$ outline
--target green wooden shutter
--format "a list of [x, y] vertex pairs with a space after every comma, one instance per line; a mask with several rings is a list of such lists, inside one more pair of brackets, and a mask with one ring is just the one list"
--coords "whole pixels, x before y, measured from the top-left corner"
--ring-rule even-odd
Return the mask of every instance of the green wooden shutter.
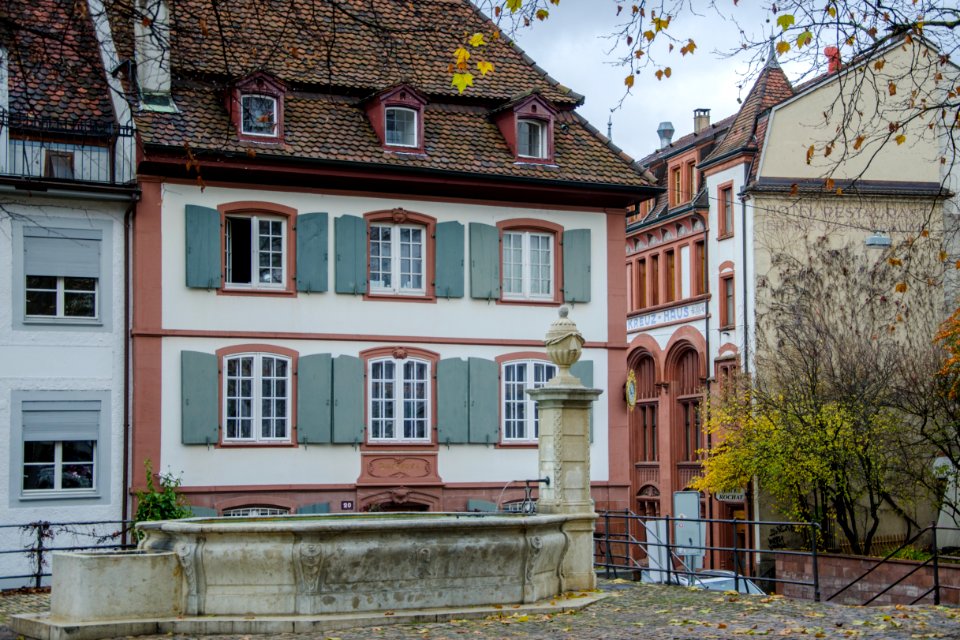
[[469, 374], [467, 361], [459, 358], [443, 359], [438, 363], [437, 371], [438, 439], [439, 444], [459, 444], [469, 442], [469, 419], [468, 410], [469, 388]]
[[186, 287], [212, 289], [221, 287], [221, 236], [220, 215], [217, 210], [195, 205], [185, 205], [185, 223]]
[[361, 294], [366, 292], [367, 286], [367, 267], [366, 263], [367, 241], [366, 225], [364, 219], [356, 216], [344, 215], [335, 219], [335, 250], [336, 256], [335, 279], [335, 289], [337, 293]]
[[218, 366], [217, 357], [213, 354], [190, 351], [181, 351], [181, 440], [184, 445], [201, 444], [214, 444], [218, 443], [219, 426], [218, 421], [219, 411]]
[[297, 441], [301, 444], [326, 443], [331, 442], [332, 410], [331, 402], [332, 386], [332, 357], [328, 354], [314, 354], [300, 357], [298, 361], [297, 387], [298, 397]]
[[587, 229], [563, 231], [563, 275], [564, 301], [569, 302], [589, 302], [591, 297], [591, 231]]
[[[593, 361], [587, 360], [580, 360], [570, 367], [570, 371], [572, 375], [580, 379], [583, 385], [588, 388], [593, 388]], [[594, 433], [594, 422], [593, 417], [594, 411], [591, 405], [589, 416], [589, 440], [593, 443]]]
[[475, 299], [498, 299], [500, 295], [500, 262], [499, 233], [496, 227], [479, 223], [470, 223], [470, 281], [471, 297]]
[[296, 283], [297, 291], [306, 292], [327, 292], [328, 282], [328, 213], [320, 213], [309, 213], [297, 216], [296, 221]]
[[499, 426], [498, 422], [499, 414], [499, 391], [498, 366], [496, 362], [477, 358], [469, 358], [468, 362], [469, 376], [469, 442], [474, 443], [494, 444], [498, 441]]
[[333, 359], [333, 412], [332, 439], [334, 443], [359, 444], [363, 440], [364, 420], [364, 409], [363, 405], [364, 389], [363, 363], [359, 358], [351, 356], [339, 356]]
[[458, 222], [444, 222], [436, 224], [435, 235], [435, 248], [436, 252], [435, 267], [435, 292], [437, 297], [454, 298], [462, 298], [464, 294], [464, 229], [462, 224]]
[[191, 505], [186, 506], [192, 513], [192, 517], [216, 517], [219, 515], [216, 509], [208, 507], [197, 506]]
[[325, 514], [330, 512], [330, 502], [319, 502], [301, 506], [297, 508], [297, 514]]

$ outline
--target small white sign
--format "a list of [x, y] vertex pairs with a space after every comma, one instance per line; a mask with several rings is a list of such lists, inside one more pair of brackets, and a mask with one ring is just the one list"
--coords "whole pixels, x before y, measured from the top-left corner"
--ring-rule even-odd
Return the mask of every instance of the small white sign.
[[658, 311], [631, 317], [627, 319], [627, 329], [628, 333], [650, 328], [658, 325], [701, 317], [706, 314], [706, 303], [701, 301], [681, 306], [664, 309]]
[[717, 500], [725, 502], [742, 502], [745, 498], [745, 490], [739, 489], [740, 490], [720, 492], [714, 494]]

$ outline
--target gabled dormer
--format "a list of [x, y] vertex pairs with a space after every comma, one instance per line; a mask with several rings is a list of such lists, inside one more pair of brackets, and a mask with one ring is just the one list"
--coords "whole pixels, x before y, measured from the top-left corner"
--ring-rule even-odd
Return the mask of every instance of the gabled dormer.
[[557, 111], [551, 104], [537, 93], [513, 101], [493, 112], [492, 116], [517, 162], [554, 164], [554, 123]]
[[424, 134], [423, 114], [427, 99], [409, 85], [402, 84], [375, 95], [363, 104], [372, 126], [385, 150], [412, 153], [424, 153]]
[[233, 84], [227, 95], [227, 108], [240, 140], [267, 143], [282, 143], [284, 127], [284, 99], [286, 88], [282, 82], [268, 74], [261, 72], [257, 72]]

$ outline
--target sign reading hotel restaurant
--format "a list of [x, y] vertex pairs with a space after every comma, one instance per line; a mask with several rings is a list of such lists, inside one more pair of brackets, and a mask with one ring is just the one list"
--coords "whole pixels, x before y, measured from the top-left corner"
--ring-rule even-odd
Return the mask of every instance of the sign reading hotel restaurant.
[[681, 306], [673, 307], [631, 317], [627, 319], [627, 333], [637, 331], [659, 325], [706, 315], [706, 305], [705, 300]]
[[739, 490], [719, 492], [715, 494], [717, 500], [725, 502], [742, 502], [745, 497], [745, 489], [739, 489]]

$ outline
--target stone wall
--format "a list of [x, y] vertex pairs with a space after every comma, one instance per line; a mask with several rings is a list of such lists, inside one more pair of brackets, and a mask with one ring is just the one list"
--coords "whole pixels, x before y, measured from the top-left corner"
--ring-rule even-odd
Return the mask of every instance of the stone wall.
[[[825, 600], [875, 565], [879, 559], [836, 555], [819, 555], [818, 560], [821, 599]], [[918, 566], [918, 562], [898, 560], [888, 562], [874, 570], [870, 575], [831, 601], [842, 604], [861, 604]], [[933, 585], [933, 569], [929, 565], [919, 569], [887, 593], [875, 600], [872, 604], [908, 604]], [[777, 556], [776, 561], [776, 576], [780, 579], [810, 582], [812, 578], [812, 559], [809, 555], [799, 556]], [[960, 565], [941, 563], [939, 569], [940, 596], [941, 604], [960, 605]], [[813, 589], [807, 586], [777, 583], [777, 593], [790, 597], [808, 599], [813, 599]], [[932, 593], [921, 602], [934, 603]]]

